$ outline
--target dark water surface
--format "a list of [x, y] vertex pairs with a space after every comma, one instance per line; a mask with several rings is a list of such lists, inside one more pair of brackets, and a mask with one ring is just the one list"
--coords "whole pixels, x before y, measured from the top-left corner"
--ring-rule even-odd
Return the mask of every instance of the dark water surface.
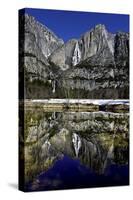
[[129, 158], [129, 113], [95, 112], [45, 112], [34, 110], [25, 110], [25, 135], [24, 139], [25, 147], [25, 191], [32, 191], [62, 189], [82, 188], [93, 187], [110, 186], [129, 185], [129, 164], [128, 166]]

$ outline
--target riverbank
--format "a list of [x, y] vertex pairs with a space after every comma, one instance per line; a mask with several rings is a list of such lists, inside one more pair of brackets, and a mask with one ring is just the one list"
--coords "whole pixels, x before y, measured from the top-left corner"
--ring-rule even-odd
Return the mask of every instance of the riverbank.
[[20, 107], [24, 107], [26, 109], [34, 109], [32, 108], [38, 109], [42, 109], [51, 111], [56, 110], [56, 111], [61, 110], [61, 111], [66, 110], [72, 110], [77, 111], [81, 110], [92, 111], [111, 111], [118, 112], [116, 111], [125, 112], [123, 111], [128, 112], [129, 110], [129, 100], [123, 100], [119, 99], [115, 100], [109, 99], [111, 100], [101, 100], [103, 99], [97, 100], [79, 99], [54, 99], [36, 100], [27, 100], [27, 99], [23, 101], [21, 99], [20, 103]]

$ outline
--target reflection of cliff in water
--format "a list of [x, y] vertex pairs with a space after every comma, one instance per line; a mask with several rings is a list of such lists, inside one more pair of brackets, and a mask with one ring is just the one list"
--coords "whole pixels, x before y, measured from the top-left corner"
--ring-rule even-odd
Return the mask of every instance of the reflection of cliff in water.
[[25, 143], [24, 157], [25, 155], [25, 178], [26, 182], [34, 180], [34, 178], [42, 172], [44, 172], [51, 168], [56, 162], [57, 160], [62, 159], [64, 155], [66, 155], [73, 159], [78, 159], [81, 164], [98, 174], [104, 174], [105, 169], [111, 164], [123, 165], [128, 164], [128, 143], [129, 135], [128, 131], [129, 119], [129, 114], [119, 113], [95, 112], [55, 112], [51, 113], [47, 112], [37, 112], [33, 111], [26, 111], [25, 116], [25, 137], [20, 139]]

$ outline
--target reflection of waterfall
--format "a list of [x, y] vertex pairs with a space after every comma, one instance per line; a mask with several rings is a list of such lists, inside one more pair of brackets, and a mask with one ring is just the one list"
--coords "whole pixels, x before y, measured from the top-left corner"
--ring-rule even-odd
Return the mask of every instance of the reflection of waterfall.
[[79, 136], [75, 133], [73, 133], [72, 140], [74, 146], [76, 157], [78, 157], [79, 152], [81, 145], [81, 140]]
[[111, 163], [111, 158], [113, 161], [114, 153], [114, 140], [111, 146], [110, 146], [108, 151], [107, 154], [106, 158], [103, 165], [102, 173], [104, 173], [107, 166], [107, 164], [110, 160]]
[[55, 114], [57, 113], [53, 112], [52, 114], [52, 118], [55, 119], [56, 119], [56, 115]]
[[42, 149], [44, 149], [48, 151], [49, 151], [49, 149], [51, 145], [49, 141], [47, 140], [49, 139], [47, 139], [42, 146]]

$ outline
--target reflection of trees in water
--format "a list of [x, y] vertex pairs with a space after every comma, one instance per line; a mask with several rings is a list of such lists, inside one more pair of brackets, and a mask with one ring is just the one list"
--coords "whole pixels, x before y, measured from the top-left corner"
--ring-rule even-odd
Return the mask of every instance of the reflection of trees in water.
[[25, 175], [27, 181], [32, 179], [38, 174], [43, 171], [45, 171], [51, 167], [52, 167], [56, 160], [60, 159], [63, 155], [67, 155], [74, 159], [79, 159], [82, 164], [94, 171], [98, 173], [104, 173], [105, 170], [110, 163], [115, 163], [119, 165], [128, 163], [128, 124], [129, 116], [126, 114], [98, 113], [89, 113], [71, 112], [59, 113], [55, 112], [51, 113], [45, 113], [39, 112], [27, 111], [25, 118], [27, 128], [26, 129], [25, 150]]

